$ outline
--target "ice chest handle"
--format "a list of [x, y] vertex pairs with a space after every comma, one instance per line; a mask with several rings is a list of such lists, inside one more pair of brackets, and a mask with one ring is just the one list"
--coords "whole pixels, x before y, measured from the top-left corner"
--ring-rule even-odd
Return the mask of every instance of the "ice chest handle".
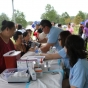
[[6, 69], [11, 68], [16, 68], [17, 66], [16, 61], [17, 63], [18, 58], [19, 60], [21, 56], [21, 51], [10, 51], [8, 52], [3, 55], [4, 57], [6, 68]]

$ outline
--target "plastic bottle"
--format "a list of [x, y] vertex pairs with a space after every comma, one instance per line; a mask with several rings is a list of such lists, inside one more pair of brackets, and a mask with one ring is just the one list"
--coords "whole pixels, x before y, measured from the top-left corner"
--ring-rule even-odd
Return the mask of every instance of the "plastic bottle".
[[40, 48], [38, 50], [39, 55], [40, 54], [42, 53], [42, 52]]
[[52, 52], [55, 53], [56, 53], [57, 49], [56, 51], [56, 47], [52, 47]]
[[52, 46], [50, 46], [49, 52], [52, 53]]
[[36, 46], [35, 49], [35, 53], [38, 53], [38, 46]]

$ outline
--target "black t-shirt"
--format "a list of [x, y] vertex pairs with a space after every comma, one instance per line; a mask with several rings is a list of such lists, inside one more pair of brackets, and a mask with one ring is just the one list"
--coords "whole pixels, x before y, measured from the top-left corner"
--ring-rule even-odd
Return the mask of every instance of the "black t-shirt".
[[31, 47], [32, 42], [30, 41], [29, 41], [26, 43], [25, 41], [23, 42], [26, 47], [26, 51], [28, 51]]
[[37, 32], [40, 33], [44, 32], [43, 31], [40, 27]]

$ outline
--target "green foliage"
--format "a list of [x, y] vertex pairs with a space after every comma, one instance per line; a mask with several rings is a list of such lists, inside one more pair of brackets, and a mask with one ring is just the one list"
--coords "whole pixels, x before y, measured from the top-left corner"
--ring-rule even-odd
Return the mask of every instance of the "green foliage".
[[85, 19], [88, 19], [88, 13], [85, 13]]
[[5, 20], [9, 20], [9, 17], [4, 13], [3, 12], [0, 16], [0, 29], [2, 25], [2, 21]]
[[67, 12], [63, 12], [65, 13], [62, 13], [62, 17], [65, 19], [70, 17], [68, 13]]
[[[15, 17], [16, 23], [20, 24], [24, 27], [28, 26], [27, 25], [27, 21], [26, 21], [24, 13], [17, 10], [16, 12], [15, 10]], [[15, 20], [13, 18], [12, 16], [12, 20]]]
[[46, 19], [51, 21], [52, 22], [53, 21], [57, 23], [58, 21], [59, 23], [59, 16], [55, 10], [54, 7], [53, 8], [50, 4], [46, 4], [48, 5], [45, 7], [45, 13], [42, 14], [41, 19]]
[[62, 24], [67, 24], [71, 22], [71, 20], [69, 14], [66, 12], [62, 13], [62, 15], [60, 17], [59, 22]]
[[71, 21], [73, 24], [75, 16], [70, 16]]
[[26, 24], [31, 25], [32, 25], [33, 21], [30, 21]]
[[46, 19], [52, 21], [50, 22], [54, 21], [55, 23], [68, 24], [70, 21], [71, 23], [71, 20], [69, 14], [66, 12], [62, 13], [61, 17], [58, 13], [57, 15], [57, 13], [54, 8], [54, 7], [49, 4], [47, 4], [47, 6], [45, 8], [45, 13], [42, 14], [41, 19]]
[[76, 16], [75, 15], [74, 21], [77, 25], [78, 24], [83, 21], [85, 20], [85, 13], [81, 11], [80, 10]]
[[66, 18], [65, 19], [65, 24], [71, 23], [71, 21], [70, 17]]
[[49, 4], [47, 4], [47, 6], [45, 8], [45, 13], [42, 14], [41, 19], [45, 19], [56, 22], [56, 23], [67, 24], [71, 22], [73, 23], [74, 21], [75, 24], [79, 24], [80, 22], [85, 20], [88, 19], [88, 13], [85, 13], [81, 11], [80, 10], [76, 16], [68, 16], [70, 15], [66, 12], [62, 13], [61, 15], [57, 14], [57, 13], [54, 8], [54, 7]]
[[80, 24], [80, 23], [83, 19], [82, 20], [81, 16], [77, 15], [74, 20], [74, 21], [76, 24]]
[[61, 16], [60, 15], [59, 21], [61, 24], [65, 24], [65, 21], [63, 17]]
[[85, 13], [81, 11], [80, 10], [78, 14], [77, 15], [78, 17], [79, 15], [82, 20], [83, 22], [85, 19]]

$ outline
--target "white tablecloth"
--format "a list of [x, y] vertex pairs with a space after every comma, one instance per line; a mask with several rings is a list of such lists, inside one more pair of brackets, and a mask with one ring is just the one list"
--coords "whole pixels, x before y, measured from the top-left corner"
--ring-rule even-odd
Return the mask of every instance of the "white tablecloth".
[[[7, 81], [3, 80], [1, 76], [0, 77], [0, 88], [62, 88], [62, 84], [63, 76], [62, 71], [63, 73], [62, 67], [60, 66], [56, 63], [51, 63], [52, 61], [50, 61], [48, 62], [52, 64], [50, 65], [50, 67], [51, 65], [50, 70], [51, 71], [43, 73], [43, 77], [36, 80], [37, 81], [32, 81], [28, 83], [8, 83]], [[34, 53], [33, 52], [29, 52], [25, 54], [22, 58], [26, 58], [26, 56], [34, 55]], [[52, 71], [55, 71], [53, 72], [57, 71], [60, 73], [58, 74], [52, 74]]]
[[42, 78], [35, 80], [37, 81], [32, 81], [29, 83], [8, 83], [5, 81], [0, 77], [0, 88], [62, 88], [62, 78], [63, 78], [61, 73], [53, 75], [54, 74], [48, 73], [44, 73]]

